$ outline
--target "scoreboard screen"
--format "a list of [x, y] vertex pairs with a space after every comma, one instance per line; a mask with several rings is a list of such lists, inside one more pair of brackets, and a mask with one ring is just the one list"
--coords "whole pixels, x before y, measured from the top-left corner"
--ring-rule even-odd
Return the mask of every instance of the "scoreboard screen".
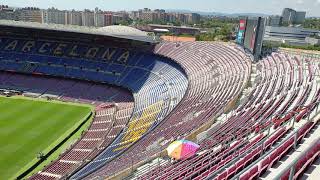
[[248, 18], [240, 20], [239, 25], [236, 41], [239, 45], [243, 46], [247, 51], [253, 55], [254, 60], [258, 60], [261, 56], [262, 47], [264, 34], [265, 30], [265, 25], [266, 19], [262, 17], [248, 17]]
[[257, 19], [248, 19], [247, 22], [245, 34], [244, 45], [244, 47], [250, 51], [252, 53], [254, 53], [254, 50], [256, 42], [256, 37], [258, 29], [259, 20]]
[[243, 45], [244, 38], [246, 27], [246, 20], [242, 20], [244, 19], [240, 20], [239, 26], [239, 30], [237, 35], [237, 39], [236, 40], [238, 44]]

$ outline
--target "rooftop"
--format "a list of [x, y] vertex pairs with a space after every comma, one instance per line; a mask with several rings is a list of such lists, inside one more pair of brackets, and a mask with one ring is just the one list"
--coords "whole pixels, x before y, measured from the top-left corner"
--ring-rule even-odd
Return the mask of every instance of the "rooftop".
[[49, 30], [67, 32], [71, 32], [96, 35], [108, 36], [112, 37], [125, 39], [139, 41], [152, 43], [156, 43], [158, 41], [153, 37], [148, 35], [147, 33], [131, 27], [125, 26], [110, 26], [99, 28], [94, 27], [78, 26], [71, 25], [49, 24], [44, 24], [33, 22], [12, 21], [6, 20], [0, 20], [0, 26], [7, 26], [16, 27], [29, 28], [38, 29]]

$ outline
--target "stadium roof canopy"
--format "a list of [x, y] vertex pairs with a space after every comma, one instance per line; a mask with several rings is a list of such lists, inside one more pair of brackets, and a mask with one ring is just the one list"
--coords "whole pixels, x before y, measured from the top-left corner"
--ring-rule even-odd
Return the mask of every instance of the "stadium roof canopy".
[[167, 32], [171, 32], [167, 29], [154, 29], [154, 31], [159, 32], [163, 32], [163, 33]]
[[99, 28], [93, 27], [77, 26], [71, 25], [49, 24], [44, 24], [33, 22], [12, 21], [6, 20], [0, 20], [0, 27], [3, 26], [19, 27], [24, 28], [29, 28], [43, 30], [50, 30], [55, 31], [80, 33], [94, 35], [108, 36], [117, 38], [126, 39], [151, 43], [156, 43], [158, 42], [155, 37], [149, 36], [147, 33], [131, 27], [125, 26], [110, 26]]

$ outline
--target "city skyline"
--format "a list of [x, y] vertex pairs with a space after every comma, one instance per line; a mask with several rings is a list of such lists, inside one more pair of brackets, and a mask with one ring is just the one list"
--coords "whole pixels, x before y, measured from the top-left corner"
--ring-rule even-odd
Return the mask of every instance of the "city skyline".
[[144, 8], [145, 7], [153, 9], [176, 9], [207, 12], [236, 13], [260, 13], [272, 15], [280, 15], [284, 7], [292, 8], [301, 11], [307, 11], [307, 16], [311, 17], [315, 16], [320, 17], [320, 11], [317, 10], [320, 8], [320, 0], [273, 0], [269, 1], [249, 0], [235, 1], [237, 0], [227, 0], [220, 2], [217, 0], [205, 0], [191, 1], [187, 3], [183, 2], [180, 0], [161, 0], [161, 2], [153, 0], [139, 0], [139, 2], [135, 2], [127, 0], [109, 0], [108, 2], [101, 0], [92, 0], [88, 1], [80, 0], [70, 0], [66, 1], [60, 0], [51, 0], [47, 1], [37, 0], [3, 0], [0, 4], [16, 7], [28, 7], [32, 6], [47, 9], [45, 8], [55, 7], [59, 9], [64, 9], [68, 10], [73, 9], [79, 10], [86, 9], [93, 9], [96, 7], [105, 10], [117, 11], [124, 10], [130, 11]]

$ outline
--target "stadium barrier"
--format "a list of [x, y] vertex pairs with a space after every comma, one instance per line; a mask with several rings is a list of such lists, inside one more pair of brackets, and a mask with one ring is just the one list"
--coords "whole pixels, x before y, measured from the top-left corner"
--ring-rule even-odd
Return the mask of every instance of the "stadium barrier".
[[[295, 167], [301, 159], [305, 157], [307, 153], [308, 153], [314, 149], [320, 141], [320, 137], [315, 140], [310, 144], [314, 144], [313, 145], [308, 147], [304, 154], [301, 154], [293, 160], [293, 162], [284, 169], [282, 170], [281, 171], [275, 179], [287, 179], [287, 178], [291, 180], [295, 179], [296, 167]], [[311, 165], [309, 164], [304, 164], [304, 168], [308, 168], [305, 165]], [[302, 169], [303, 172], [306, 169]], [[288, 175], [290, 176], [287, 176]]]

